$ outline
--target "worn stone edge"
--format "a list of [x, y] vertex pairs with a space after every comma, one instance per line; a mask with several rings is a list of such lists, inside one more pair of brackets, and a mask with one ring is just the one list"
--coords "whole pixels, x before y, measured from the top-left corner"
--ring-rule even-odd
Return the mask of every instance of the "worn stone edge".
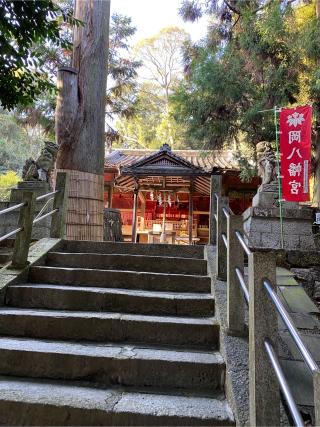
[[[249, 410], [248, 401], [245, 408], [239, 400], [239, 393], [236, 392], [236, 384], [242, 383], [244, 376], [248, 377], [248, 372], [247, 374], [248, 367], [243, 366], [243, 368], [235, 372], [230, 369], [229, 361], [232, 356], [231, 351], [233, 354], [233, 358], [236, 353], [234, 346], [239, 346], [239, 337], [227, 336], [226, 309], [222, 296], [217, 288], [215, 260], [215, 246], [208, 246], [205, 247], [205, 259], [207, 259], [208, 267], [208, 273], [211, 278], [211, 291], [215, 299], [215, 315], [220, 325], [220, 351], [226, 364], [225, 392], [227, 400], [233, 412], [237, 426], [249, 426]], [[241, 345], [242, 349], [248, 354], [248, 344], [244, 339]], [[248, 395], [248, 390], [243, 390], [244, 394]]]
[[28, 279], [29, 270], [31, 266], [37, 265], [41, 265], [44, 261], [46, 256], [49, 251], [55, 249], [59, 249], [63, 242], [62, 239], [48, 238], [43, 238], [32, 245], [29, 251], [28, 260], [28, 264], [25, 268], [21, 269], [11, 269], [9, 264], [4, 267], [0, 269], [0, 305], [4, 305], [6, 289], [9, 285], [13, 284], [22, 283]]

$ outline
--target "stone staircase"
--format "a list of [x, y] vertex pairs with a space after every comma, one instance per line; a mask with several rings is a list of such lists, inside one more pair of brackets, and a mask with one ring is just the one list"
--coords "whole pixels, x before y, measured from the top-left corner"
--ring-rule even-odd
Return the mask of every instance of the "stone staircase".
[[142, 245], [115, 243], [96, 243], [65, 241], [56, 252], [49, 252], [43, 265], [31, 266], [27, 283], [12, 285], [6, 291], [6, 305], [0, 309], [0, 425], [143, 425], [226, 426], [236, 424], [224, 395], [225, 363], [219, 352], [219, 326], [214, 317], [214, 303], [202, 246]]

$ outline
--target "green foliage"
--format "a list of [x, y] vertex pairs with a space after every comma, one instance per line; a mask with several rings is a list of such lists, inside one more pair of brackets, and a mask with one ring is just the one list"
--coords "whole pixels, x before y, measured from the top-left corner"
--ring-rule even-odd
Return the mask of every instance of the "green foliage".
[[14, 1], [0, 0], [0, 102], [4, 108], [11, 109], [18, 105], [28, 105], [40, 94], [54, 89], [48, 72], [45, 68], [45, 63], [47, 59], [43, 54], [43, 46], [58, 46], [62, 48], [70, 47], [66, 39], [60, 37], [60, 29], [63, 21], [75, 23], [69, 10], [60, 6], [52, 0], [24, 0]]
[[[137, 74], [137, 70], [140, 65], [139, 61], [128, 58], [129, 40], [136, 30], [132, 23], [130, 18], [122, 15], [114, 14], [111, 18], [109, 48], [108, 79], [108, 86], [106, 99], [107, 109], [107, 118], [112, 119], [117, 115], [130, 116], [132, 112], [132, 106], [135, 101], [135, 81]], [[60, 43], [46, 42], [39, 42], [32, 44], [32, 52], [37, 58], [41, 58], [43, 76], [53, 82], [59, 67], [70, 63], [72, 40], [72, 24], [79, 25], [79, 22], [69, 18], [73, 12], [73, 2], [69, 0], [54, 1], [60, 6], [56, 16], [57, 23], [60, 33]], [[15, 109], [15, 116], [20, 123], [29, 128], [41, 127], [46, 135], [54, 138], [54, 117], [56, 101], [56, 92], [53, 85], [49, 84], [43, 88], [43, 93], [39, 90], [33, 102], [26, 105], [19, 104]]]
[[41, 140], [35, 135], [29, 134], [21, 125], [20, 126], [12, 115], [4, 114], [0, 114], [0, 171], [14, 170], [18, 173], [21, 173], [24, 164], [27, 158], [32, 157], [36, 158], [40, 151]]
[[115, 115], [119, 115], [125, 117], [130, 117], [133, 113], [133, 105], [135, 101], [136, 86], [137, 70], [141, 65], [140, 61], [132, 59], [128, 54], [129, 48], [129, 41], [136, 31], [136, 29], [132, 24], [131, 18], [123, 15], [115, 14], [111, 16], [109, 51], [108, 74], [107, 107], [107, 113], [112, 120]]
[[21, 179], [17, 173], [13, 171], [9, 171], [4, 174], [0, 174], [0, 201], [4, 201], [9, 200], [10, 192], [11, 188], [15, 186]]
[[[182, 2], [181, 13], [184, 18], [193, 20], [205, 13], [214, 14], [214, 18], [206, 39], [201, 45], [194, 46], [188, 61], [188, 74], [172, 98], [175, 118], [187, 127], [187, 133], [190, 137], [201, 140], [209, 148], [217, 148], [234, 142], [240, 133], [245, 136], [246, 141], [253, 146], [258, 142], [263, 140], [272, 141], [275, 137], [272, 111], [263, 113], [260, 111], [271, 109], [276, 105], [285, 106], [298, 102], [301, 90], [301, 75], [306, 69], [304, 47], [301, 41], [301, 31], [297, 31], [298, 26], [296, 14], [290, 2], [282, 1], [226, 2], [187, 0]], [[318, 30], [309, 19], [308, 31], [314, 35]], [[317, 91], [319, 75], [315, 73], [313, 86]], [[313, 51], [319, 49], [319, 44], [315, 43]]]
[[135, 55], [141, 62], [141, 78], [135, 96], [135, 101], [131, 115], [121, 118], [117, 123], [117, 128], [121, 137], [118, 145], [148, 148], [158, 148], [164, 143], [168, 143], [174, 148], [181, 148], [185, 146], [185, 137], [183, 127], [177, 123], [172, 114], [171, 102], [169, 98], [183, 76], [183, 54], [182, 47], [189, 42], [189, 36], [185, 31], [175, 27], [169, 27], [163, 29], [153, 37], [139, 41], [134, 51]]

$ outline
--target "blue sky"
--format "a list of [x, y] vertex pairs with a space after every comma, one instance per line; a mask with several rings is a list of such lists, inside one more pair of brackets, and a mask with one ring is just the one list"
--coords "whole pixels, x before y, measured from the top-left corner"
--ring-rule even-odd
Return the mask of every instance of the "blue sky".
[[196, 23], [184, 23], [182, 19], [178, 16], [178, 9], [182, 0], [111, 0], [111, 13], [117, 13], [126, 15], [132, 18], [133, 25], [137, 27], [137, 31], [131, 42], [134, 44], [141, 39], [153, 36], [162, 28], [170, 26], [177, 26], [184, 29], [189, 33], [193, 41], [195, 41], [205, 36], [207, 23], [205, 17]]

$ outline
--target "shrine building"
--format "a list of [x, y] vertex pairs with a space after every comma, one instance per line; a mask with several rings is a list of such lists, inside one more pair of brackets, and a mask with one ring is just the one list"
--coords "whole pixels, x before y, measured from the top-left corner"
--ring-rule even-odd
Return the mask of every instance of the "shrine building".
[[230, 206], [234, 213], [239, 214], [251, 205], [252, 198], [256, 192], [260, 182], [259, 178], [255, 178], [249, 183], [242, 183], [239, 176], [239, 164], [231, 150], [200, 151], [196, 150], [173, 150], [165, 143], [159, 151], [135, 149], [124, 149], [113, 151], [106, 156], [104, 177], [105, 185], [105, 207], [117, 209], [121, 211], [123, 240], [144, 243], [156, 243], [163, 242], [179, 244], [207, 244], [209, 236], [211, 179], [212, 175], [221, 175], [221, 194], [230, 197]]

